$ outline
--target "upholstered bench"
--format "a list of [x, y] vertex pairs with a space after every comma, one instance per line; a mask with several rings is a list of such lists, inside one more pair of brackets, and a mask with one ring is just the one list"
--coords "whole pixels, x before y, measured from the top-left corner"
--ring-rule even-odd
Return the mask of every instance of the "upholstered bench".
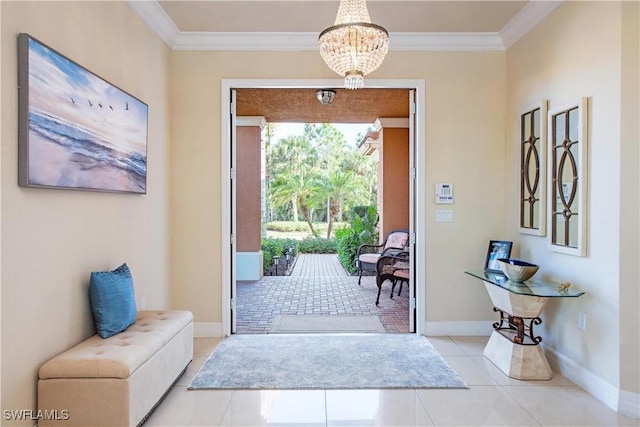
[[38, 394], [38, 409], [64, 414], [56, 420], [40, 420], [38, 426], [58, 425], [71, 426], [134, 426], [142, 424], [151, 412], [186, 369], [193, 357], [193, 316], [189, 311], [139, 311], [135, 322], [124, 331], [105, 339], [95, 335], [48, 361], [39, 369]]

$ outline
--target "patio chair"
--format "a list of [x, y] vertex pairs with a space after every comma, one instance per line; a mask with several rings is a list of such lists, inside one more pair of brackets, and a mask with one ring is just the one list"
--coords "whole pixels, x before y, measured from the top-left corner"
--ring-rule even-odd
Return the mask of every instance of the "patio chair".
[[398, 293], [399, 296], [404, 282], [409, 282], [410, 272], [410, 265], [409, 252], [404, 252], [404, 251], [392, 255], [390, 254], [384, 255], [379, 258], [376, 265], [376, 284], [378, 288], [378, 292], [376, 302], [378, 306], [381, 292], [382, 285], [386, 280], [390, 280], [392, 283], [390, 298], [393, 298], [393, 292], [398, 282], [400, 282], [400, 287]]
[[380, 245], [371, 245], [365, 244], [358, 247], [356, 259], [358, 271], [358, 284], [361, 285], [362, 271], [367, 271], [376, 272], [376, 265], [379, 258], [384, 254], [393, 254], [406, 250], [409, 242], [409, 229], [399, 229], [390, 232], [385, 239]]

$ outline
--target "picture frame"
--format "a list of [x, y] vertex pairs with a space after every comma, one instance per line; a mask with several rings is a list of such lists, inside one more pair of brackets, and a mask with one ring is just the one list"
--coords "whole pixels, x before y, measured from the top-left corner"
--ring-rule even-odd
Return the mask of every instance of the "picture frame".
[[547, 216], [546, 209], [547, 198], [546, 194], [547, 156], [547, 130], [548, 100], [544, 99], [538, 103], [525, 108], [519, 116], [520, 181], [519, 198], [519, 233], [545, 237]]
[[548, 182], [548, 222], [550, 229], [548, 235], [548, 244], [550, 249], [555, 252], [582, 257], [587, 255], [588, 192], [589, 180], [588, 173], [589, 127], [588, 123], [589, 113], [589, 97], [582, 97], [573, 103], [548, 110], [548, 151], [550, 175]]
[[20, 33], [17, 40], [18, 48], [18, 186], [30, 187], [146, 194], [147, 160], [148, 105], [137, 98], [110, 83], [26, 33]]
[[509, 258], [511, 253], [512, 245], [511, 241], [494, 240], [490, 240], [487, 252], [485, 264], [484, 271], [494, 273], [502, 273], [498, 263], [497, 259], [502, 258]]

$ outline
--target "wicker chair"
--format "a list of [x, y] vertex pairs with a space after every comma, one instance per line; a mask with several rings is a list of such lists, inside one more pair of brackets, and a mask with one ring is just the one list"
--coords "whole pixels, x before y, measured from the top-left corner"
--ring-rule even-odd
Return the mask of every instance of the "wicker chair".
[[398, 293], [400, 295], [402, 288], [402, 284], [409, 281], [410, 273], [410, 265], [409, 252], [400, 252], [393, 255], [384, 255], [379, 258], [376, 265], [376, 283], [378, 288], [378, 292], [376, 302], [378, 306], [381, 292], [382, 284], [387, 280], [391, 280], [392, 284], [390, 298], [393, 298], [393, 292], [398, 282], [400, 282], [400, 287]]
[[382, 244], [378, 245], [371, 245], [365, 244], [358, 247], [356, 259], [359, 279], [358, 284], [360, 285], [363, 271], [377, 272], [376, 265], [379, 258], [384, 254], [392, 254], [405, 251], [409, 242], [409, 229], [398, 229], [389, 233]]

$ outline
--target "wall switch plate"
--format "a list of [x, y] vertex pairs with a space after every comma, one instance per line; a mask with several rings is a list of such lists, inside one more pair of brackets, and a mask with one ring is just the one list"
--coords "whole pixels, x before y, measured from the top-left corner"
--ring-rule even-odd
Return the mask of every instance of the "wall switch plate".
[[580, 312], [578, 314], [578, 328], [583, 331], [586, 330], [586, 316], [584, 313]]
[[453, 222], [453, 211], [451, 210], [436, 210], [436, 222]]

